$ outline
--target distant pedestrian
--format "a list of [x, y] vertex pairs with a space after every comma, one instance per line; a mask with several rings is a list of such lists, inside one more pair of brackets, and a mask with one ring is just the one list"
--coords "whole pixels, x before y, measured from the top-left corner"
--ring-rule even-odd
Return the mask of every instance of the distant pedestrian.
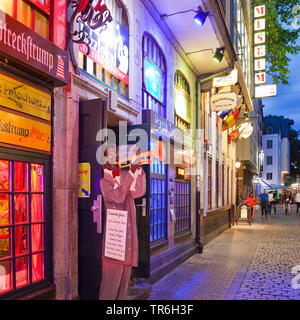
[[252, 192], [251, 191], [247, 198], [245, 202], [247, 204], [251, 207], [251, 216], [253, 219], [254, 215], [254, 211], [255, 213], [254, 209], [256, 204], [256, 201], [255, 197], [254, 197]]
[[290, 214], [290, 205], [291, 197], [289, 193], [287, 192], [285, 192], [282, 198], [283, 199], [284, 209], [285, 214], [286, 216], [289, 212]]
[[268, 214], [271, 215], [273, 202], [274, 200], [273, 192], [271, 190], [268, 195]]
[[298, 191], [295, 196], [295, 202], [297, 206], [297, 214], [298, 216], [300, 205], [300, 191]]
[[261, 211], [262, 217], [263, 217], [265, 213], [265, 217], [267, 217], [267, 213], [268, 199], [268, 195], [266, 191], [265, 189], [264, 193], [261, 194]]
[[276, 216], [276, 205], [278, 202], [278, 200], [277, 195], [275, 190], [273, 193], [273, 201], [272, 206], [274, 209], [274, 213]]

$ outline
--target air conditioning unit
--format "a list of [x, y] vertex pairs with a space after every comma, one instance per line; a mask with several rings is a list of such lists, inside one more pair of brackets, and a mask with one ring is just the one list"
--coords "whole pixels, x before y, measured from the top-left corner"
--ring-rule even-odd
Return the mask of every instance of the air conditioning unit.
[[115, 91], [111, 90], [109, 90], [108, 97], [108, 108], [106, 109], [110, 110], [115, 111], [117, 110], [118, 100], [118, 95]]

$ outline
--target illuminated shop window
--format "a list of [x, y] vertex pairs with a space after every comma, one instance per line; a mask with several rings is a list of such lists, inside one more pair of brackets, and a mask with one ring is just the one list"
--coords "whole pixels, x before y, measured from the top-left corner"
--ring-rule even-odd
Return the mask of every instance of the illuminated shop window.
[[166, 118], [166, 68], [165, 59], [163, 54], [160, 48], [154, 39], [148, 34], [144, 34], [143, 39], [143, 108], [152, 110], [157, 113], [164, 118]]
[[0, 9], [20, 22], [40, 35], [49, 40], [49, 26], [50, 4], [50, 0], [4, 0], [0, 0]]
[[40, 164], [28, 163], [16, 161], [12, 161], [0, 160], [0, 295], [8, 292], [34, 283], [44, 279], [44, 266], [45, 250], [44, 239], [45, 226], [44, 203], [45, 190], [44, 187], [44, 166]]
[[79, 27], [81, 31], [85, 27], [92, 39], [90, 46], [90, 54], [86, 56], [86, 47], [83, 43], [78, 46], [78, 63], [79, 67], [95, 78], [125, 97], [128, 97], [129, 75], [129, 24], [125, 9], [122, 6], [117, 0], [113, 1], [110, 0], [105, 2], [113, 17], [113, 21], [107, 24], [106, 32], [101, 32], [101, 28], [93, 30], [89, 28], [86, 24], [80, 22]]
[[179, 128], [183, 130], [188, 129], [190, 129], [191, 115], [191, 108], [190, 89], [189, 85], [186, 79], [180, 71], [175, 72], [175, 86], [174, 90], [175, 104], [175, 125]]
[[[152, 162], [150, 165], [151, 178], [150, 181], [150, 192], [151, 196], [150, 203], [150, 241], [153, 242], [159, 240], [165, 239], [167, 230], [166, 201], [166, 164], [160, 161], [154, 157]], [[151, 151], [155, 146], [156, 142], [151, 142]]]

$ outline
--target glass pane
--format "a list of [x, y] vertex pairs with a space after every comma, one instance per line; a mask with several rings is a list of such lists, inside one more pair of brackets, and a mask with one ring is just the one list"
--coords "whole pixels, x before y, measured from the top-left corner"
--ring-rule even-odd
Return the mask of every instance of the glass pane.
[[16, 255], [27, 253], [28, 249], [28, 231], [26, 226], [19, 226], [15, 228], [15, 251]]
[[0, 194], [0, 226], [4, 226], [10, 224], [10, 215], [9, 200], [9, 196], [4, 194]]
[[24, 1], [18, 1], [17, 12], [17, 20], [19, 21], [28, 27], [31, 28], [31, 7]]
[[44, 190], [44, 170], [43, 165], [35, 164], [31, 164], [31, 192], [43, 192]]
[[17, 288], [25, 285], [29, 283], [28, 263], [28, 257], [24, 257], [16, 259], [16, 286]]
[[15, 191], [18, 192], [27, 192], [28, 190], [28, 163], [20, 162], [15, 162], [14, 172], [15, 176], [14, 181], [15, 179]]
[[31, 234], [32, 248], [32, 252], [34, 252], [43, 250], [43, 225], [41, 224], [33, 224], [31, 227]]
[[38, 254], [32, 256], [32, 281], [35, 282], [43, 279], [44, 277], [44, 254]]
[[32, 194], [31, 197], [31, 221], [34, 222], [38, 222], [43, 221], [43, 195], [37, 194]]
[[15, 213], [15, 224], [27, 222], [28, 220], [28, 196], [23, 194], [19, 194], [21, 195], [15, 195], [14, 199]]
[[12, 284], [11, 267], [11, 263], [8, 261], [4, 261], [6, 262], [0, 262], [0, 294], [1, 294], [12, 289]]
[[35, 16], [34, 27], [34, 31], [42, 36], [47, 39], [49, 38], [48, 25], [48, 21], [47, 17], [46, 17], [35, 10]]
[[0, 258], [4, 258], [10, 256], [11, 256], [10, 239], [10, 232], [9, 228], [0, 228]]
[[1, 160], [0, 161], [0, 192], [10, 191], [11, 190], [10, 188], [9, 169], [10, 163], [9, 161]]
[[1, 0], [0, 1], [0, 10], [1, 10], [10, 15], [11, 17], [13, 14], [13, 1]]

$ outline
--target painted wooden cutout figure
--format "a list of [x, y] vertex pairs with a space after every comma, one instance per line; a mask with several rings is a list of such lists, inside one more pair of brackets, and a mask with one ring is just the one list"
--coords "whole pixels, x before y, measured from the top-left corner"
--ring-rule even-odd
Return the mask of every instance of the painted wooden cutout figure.
[[[138, 243], [136, 221], [136, 212], [134, 199], [142, 197], [146, 191], [146, 176], [140, 165], [131, 165], [129, 171], [121, 171], [118, 164], [110, 164], [108, 163], [102, 166], [104, 172], [104, 176], [100, 181], [100, 186], [104, 201], [106, 213], [108, 209], [119, 210], [128, 212], [125, 259], [126, 260], [122, 261], [106, 257], [104, 254], [105, 250], [105, 236], [106, 232], [104, 230], [104, 237], [102, 255], [102, 279], [99, 298], [102, 300], [126, 300], [132, 266], [137, 266], [138, 260]], [[108, 153], [117, 153], [116, 148], [110, 148]], [[118, 155], [114, 159], [118, 162]]]

